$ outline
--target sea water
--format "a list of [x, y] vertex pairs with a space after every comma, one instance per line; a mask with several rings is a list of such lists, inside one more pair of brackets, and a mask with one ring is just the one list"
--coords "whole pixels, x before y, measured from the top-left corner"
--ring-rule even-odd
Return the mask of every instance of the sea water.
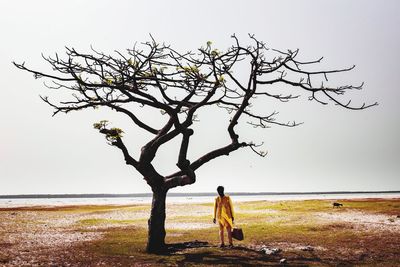
[[[0, 199], [0, 208], [11, 207], [34, 206], [54, 206], [77, 205], [125, 205], [150, 204], [153, 199], [149, 196], [141, 197], [101, 197], [97, 198], [93, 197], [69, 198], [22, 198]], [[231, 195], [232, 202], [259, 201], [302, 200], [319, 199], [333, 199], [331, 200], [348, 199], [377, 198], [400, 198], [400, 193], [343, 193], [337, 194], [317, 193], [313, 194], [305, 193], [300, 193], [296, 194], [249, 194]], [[216, 196], [193, 196], [189, 195], [175, 196], [167, 196], [167, 204], [192, 203], [213, 203]]]

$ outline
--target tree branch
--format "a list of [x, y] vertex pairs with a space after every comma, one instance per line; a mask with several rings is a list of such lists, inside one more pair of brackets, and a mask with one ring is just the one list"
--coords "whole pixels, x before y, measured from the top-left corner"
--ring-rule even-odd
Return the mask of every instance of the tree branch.
[[[164, 44], [157, 44], [154, 39], [142, 44], [143, 50], [136, 46], [124, 53], [115, 50], [115, 55], [109, 55], [91, 48], [91, 53], [81, 53], [72, 48], [66, 48], [66, 56], [63, 60], [56, 54], [52, 57], [42, 57], [53, 69], [55, 73], [47, 73], [31, 69], [22, 64], [12, 63], [19, 69], [33, 74], [35, 78], [49, 79], [53, 83], [44, 83], [48, 89], [69, 92], [69, 98], [55, 101], [41, 95], [42, 100], [54, 109], [54, 115], [60, 112], [66, 113], [90, 108], [107, 107], [128, 116], [137, 127], [154, 135], [142, 148], [138, 161], [131, 157], [121, 138], [123, 130], [116, 128], [107, 129], [105, 121], [94, 125], [104, 135], [110, 144], [117, 147], [122, 151], [126, 163], [136, 168], [152, 188], [159, 187], [171, 188], [191, 184], [196, 181], [195, 171], [206, 163], [221, 156], [226, 155], [243, 147], [248, 147], [259, 156], [265, 156], [266, 152], [258, 151], [259, 145], [239, 141], [239, 136], [235, 130], [242, 117], [248, 118], [251, 126], [266, 128], [271, 124], [292, 127], [299, 125], [296, 121], [284, 123], [275, 120], [275, 111], [266, 116], [252, 109], [253, 99], [261, 97], [287, 102], [300, 96], [279, 92], [271, 93], [269, 86], [284, 84], [309, 94], [308, 98], [324, 105], [331, 101], [336, 105], [353, 110], [361, 110], [377, 105], [377, 103], [352, 106], [350, 101], [342, 102], [341, 97], [350, 90], [362, 90], [363, 84], [359, 86], [350, 85], [332, 86], [328, 80], [328, 76], [351, 71], [354, 67], [340, 69], [307, 71], [310, 66], [320, 63], [322, 59], [307, 61], [297, 60], [299, 50], [281, 51], [267, 48], [264, 43], [256, 39], [254, 35], [249, 35], [252, 45], [243, 46], [233, 34], [233, 45], [224, 51], [213, 48], [211, 42], [207, 42], [207, 46], [199, 48], [197, 53], [189, 52], [181, 53]], [[229, 135], [231, 140], [229, 144], [206, 153], [193, 162], [188, 159], [189, 141], [194, 132], [190, 127], [196, 119], [196, 114], [201, 108], [214, 106], [227, 110], [231, 117], [225, 134]], [[176, 165], [179, 170], [173, 174], [164, 177], [157, 172], [152, 163], [160, 147], [182, 134], [182, 138]], [[160, 130], [152, 127], [142, 119], [144, 112], [130, 108], [134, 105], [147, 108], [151, 111], [150, 115], [168, 116], [168, 120]]]

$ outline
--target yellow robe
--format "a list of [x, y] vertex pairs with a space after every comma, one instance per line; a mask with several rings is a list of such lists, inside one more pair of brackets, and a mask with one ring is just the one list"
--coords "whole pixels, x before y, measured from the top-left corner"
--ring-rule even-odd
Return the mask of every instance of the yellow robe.
[[222, 199], [219, 195], [215, 200], [214, 211], [214, 218], [217, 218], [220, 225], [224, 227], [230, 226], [231, 228], [233, 227], [233, 223], [232, 218], [234, 218], [234, 212], [232, 202], [229, 196], [225, 195]]

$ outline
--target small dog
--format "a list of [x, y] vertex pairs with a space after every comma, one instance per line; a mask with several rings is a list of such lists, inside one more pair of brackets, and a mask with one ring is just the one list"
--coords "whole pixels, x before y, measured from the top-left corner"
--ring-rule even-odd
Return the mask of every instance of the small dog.
[[333, 203], [333, 208], [337, 207], [340, 208], [338, 207], [343, 206], [343, 204], [336, 202]]

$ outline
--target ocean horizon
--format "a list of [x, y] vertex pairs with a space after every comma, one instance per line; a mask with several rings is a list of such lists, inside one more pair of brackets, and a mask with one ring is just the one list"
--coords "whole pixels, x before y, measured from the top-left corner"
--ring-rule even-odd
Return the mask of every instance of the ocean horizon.
[[[121, 205], [150, 204], [152, 200], [152, 193], [135, 193], [133, 194], [32, 194], [10, 195], [0, 195], [0, 207], [4, 208], [11, 207], [36, 206], [54, 206], [77, 205]], [[400, 198], [400, 191], [333, 191], [331, 192], [234, 192], [228, 193], [234, 202], [261, 201], [305, 200], [314, 199], [327, 199], [338, 200], [342, 199], [381, 198]], [[212, 203], [216, 195], [214, 192], [198, 192], [196, 193], [168, 193], [167, 204], [192, 203]]]
[[[123, 197], [121, 198], [132, 197], [151, 197], [153, 193], [133, 193], [123, 194], [101, 193], [91, 193], [87, 194], [83, 193], [65, 193], [61, 194], [57, 193], [55, 194], [14, 194], [0, 195], [0, 199], [8, 199], [31, 198], [105, 198], [116, 198]], [[400, 194], [400, 190], [390, 190], [386, 191], [381, 191], [319, 191], [297, 192], [234, 192], [226, 193], [232, 196], [253, 195], [324, 195], [359, 194]], [[169, 192], [168, 196], [176, 197], [199, 196], [213, 196], [217, 194], [214, 192], [197, 192], [179, 193]]]

